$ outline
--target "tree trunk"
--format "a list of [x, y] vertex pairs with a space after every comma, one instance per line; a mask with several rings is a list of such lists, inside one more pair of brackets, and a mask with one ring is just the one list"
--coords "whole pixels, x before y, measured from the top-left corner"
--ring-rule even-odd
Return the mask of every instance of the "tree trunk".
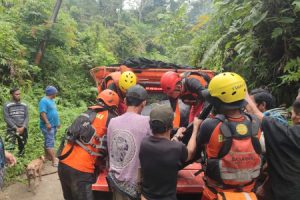
[[[35, 57], [35, 61], [34, 61], [36, 65], [39, 65], [41, 61], [45, 51], [47, 39], [48, 41], [50, 34], [49, 30], [45, 35], [44, 40], [42, 40], [39, 46], [37, 53]], [[59, 10], [61, 6], [62, 0], [57, 0], [54, 8], [52, 14], [51, 18], [49, 20], [51, 27], [50, 25], [50, 30], [52, 26], [56, 21]]]

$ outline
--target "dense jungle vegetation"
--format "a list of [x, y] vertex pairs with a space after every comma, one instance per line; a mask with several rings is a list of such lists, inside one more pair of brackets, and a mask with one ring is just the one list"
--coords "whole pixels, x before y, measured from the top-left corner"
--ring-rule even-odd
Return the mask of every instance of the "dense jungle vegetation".
[[[57, 140], [58, 145], [59, 138], [75, 116], [92, 103], [96, 94], [95, 85], [89, 74], [89, 70], [95, 66], [119, 63], [123, 60], [130, 57], [141, 57], [220, 71], [234, 71], [241, 74], [246, 78], [248, 86], [252, 88], [262, 86], [268, 87], [277, 98], [278, 102], [289, 105], [296, 95], [296, 91], [299, 86], [300, 70], [300, 0], [188, 0], [63, 0], [55, 23], [51, 23], [50, 19], [56, 0], [1, 0], [0, 5], [0, 97], [1, 105], [9, 99], [9, 88], [13, 86], [20, 86], [22, 93], [22, 99], [29, 105], [30, 113], [30, 125], [26, 156], [18, 160], [18, 165], [8, 171], [8, 179], [22, 173], [25, 163], [43, 153], [43, 139], [38, 126], [39, 119], [37, 106], [46, 85], [55, 85], [60, 90], [57, 102], [62, 124]], [[39, 45], [46, 44], [45, 52], [40, 63], [36, 64], [35, 60]], [[0, 114], [0, 135], [4, 135], [6, 130], [2, 114]]]

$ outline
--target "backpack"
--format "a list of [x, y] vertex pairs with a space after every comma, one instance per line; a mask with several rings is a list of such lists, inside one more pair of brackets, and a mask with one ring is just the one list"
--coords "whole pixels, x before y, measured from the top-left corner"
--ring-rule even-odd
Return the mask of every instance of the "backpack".
[[223, 144], [216, 157], [207, 158], [206, 154], [205, 175], [218, 183], [218, 187], [222, 189], [236, 189], [241, 192], [243, 187], [253, 184], [260, 173], [261, 163], [261, 149], [258, 137], [260, 124], [258, 119], [254, 116], [246, 114], [246, 115], [249, 120], [245, 120], [242, 122], [236, 122], [228, 121], [224, 115], [217, 115], [216, 118], [222, 123], [220, 126], [220, 132], [223, 134], [217, 136], [222, 138]]
[[[106, 141], [106, 135], [101, 138], [100, 138], [96, 135], [96, 131], [92, 125], [92, 124], [95, 119], [98, 112], [104, 111], [109, 109], [105, 107], [98, 106], [97, 108], [88, 109], [88, 110], [78, 116], [69, 127], [70, 128], [67, 128], [65, 136], [63, 138], [57, 153], [57, 158], [58, 156], [59, 160], [63, 160], [69, 156], [73, 150], [75, 145], [76, 144], [83, 148], [85, 150], [91, 155], [96, 156], [105, 156], [101, 153], [95, 152], [86, 147], [88, 146], [86, 145], [90, 145], [94, 148], [100, 149], [102, 146]], [[61, 155], [62, 151], [63, 151], [65, 144], [66, 141], [73, 146], [63, 155]], [[100, 145], [96, 145], [92, 143], [94, 138], [100, 141]]]

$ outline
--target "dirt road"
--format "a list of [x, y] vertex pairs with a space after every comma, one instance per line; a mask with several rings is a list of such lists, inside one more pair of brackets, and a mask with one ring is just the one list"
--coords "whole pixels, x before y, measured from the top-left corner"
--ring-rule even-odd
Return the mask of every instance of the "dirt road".
[[[11, 185], [6, 188], [5, 188], [3, 192], [0, 192], [0, 200], [63, 200], [63, 197], [61, 188], [57, 172], [57, 168], [52, 167], [48, 161], [43, 171], [43, 174], [49, 174], [51, 175], [46, 175], [42, 177], [42, 181], [40, 182], [36, 181], [40, 184], [35, 188], [35, 193], [31, 192], [28, 191], [27, 182], [23, 183], [16, 183]], [[55, 174], [50, 174], [53, 173]]]

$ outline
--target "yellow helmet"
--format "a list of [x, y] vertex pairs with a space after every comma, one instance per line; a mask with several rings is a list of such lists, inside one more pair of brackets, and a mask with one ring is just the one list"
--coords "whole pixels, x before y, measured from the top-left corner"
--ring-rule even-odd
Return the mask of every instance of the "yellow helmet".
[[127, 90], [128, 89], [133, 86], [136, 85], [137, 80], [136, 76], [133, 72], [129, 71], [126, 71], [122, 73], [119, 80], [119, 87], [121, 90], [121, 91], [125, 93]]
[[226, 72], [224, 73], [218, 74], [217, 76], [213, 77], [208, 86], [208, 91], [211, 97], [214, 97], [225, 103], [231, 103], [243, 100], [245, 99], [247, 87], [244, 79], [239, 75], [235, 73], [231, 72]]

